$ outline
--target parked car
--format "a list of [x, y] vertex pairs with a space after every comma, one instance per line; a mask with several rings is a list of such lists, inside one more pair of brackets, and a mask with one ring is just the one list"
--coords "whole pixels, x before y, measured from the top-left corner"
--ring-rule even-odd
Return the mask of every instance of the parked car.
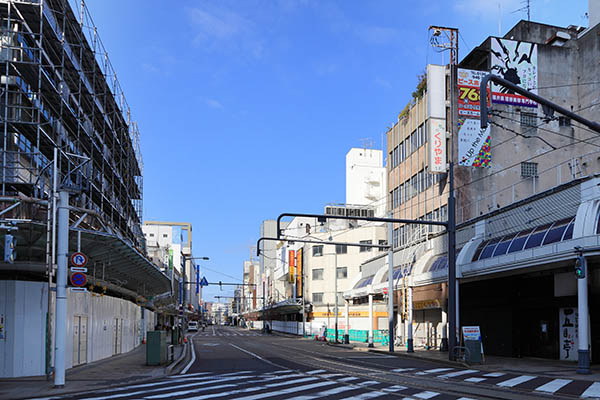
[[198, 331], [198, 322], [196, 321], [192, 321], [188, 322], [188, 331]]

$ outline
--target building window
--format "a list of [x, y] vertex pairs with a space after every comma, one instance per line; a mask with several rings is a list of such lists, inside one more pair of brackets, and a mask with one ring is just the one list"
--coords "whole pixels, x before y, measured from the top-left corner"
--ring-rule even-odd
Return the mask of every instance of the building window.
[[567, 117], [563, 116], [559, 116], [559, 127], [570, 127], [571, 125], [571, 119]]
[[318, 257], [323, 256], [323, 250], [324, 246], [322, 245], [314, 245], [312, 248], [312, 256], [314, 257]]
[[[385, 240], [379, 240], [378, 243], [380, 245], [387, 245], [387, 241]], [[384, 248], [379, 248], [380, 253], [381, 252], [384, 252], [388, 250]], [[361, 270], [362, 272], [362, 268], [361, 266]]]
[[347, 245], [339, 244], [337, 244], [336, 247], [336, 254], [347, 254]]
[[343, 295], [343, 293], [339, 292], [338, 291], [337, 302], [338, 306], [341, 305], [343, 305], [345, 302]]
[[154, 234], [152, 233], [150, 233], [150, 237], [154, 237]]
[[536, 177], [538, 176], [537, 172], [537, 168], [538, 164], [537, 163], [529, 162], [522, 162], [521, 165], [521, 176], [524, 177]]
[[323, 280], [323, 271], [325, 271], [321, 268], [317, 269], [312, 269], [312, 280]]
[[347, 277], [347, 267], [337, 267], [336, 270], [337, 279], [346, 279]]
[[536, 131], [537, 127], [537, 114], [535, 113], [522, 111], [520, 114], [520, 124], [522, 128], [523, 126], [523, 132], [527, 132], [531, 133]]
[[[360, 252], [369, 252], [371, 249], [371, 247], [365, 246], [361, 246], [360, 248]], [[362, 240], [361, 239], [360, 244], [366, 244], [370, 245], [372, 244], [372, 240]]]
[[312, 294], [312, 299], [313, 303], [319, 304], [323, 303], [323, 293], [316, 293], [316, 292]]
[[163, 238], [167, 238], [168, 236], [168, 234], [163, 234]]

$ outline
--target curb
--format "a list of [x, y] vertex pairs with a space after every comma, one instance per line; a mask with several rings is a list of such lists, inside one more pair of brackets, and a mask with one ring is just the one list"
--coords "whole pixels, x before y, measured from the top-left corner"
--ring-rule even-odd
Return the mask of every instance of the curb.
[[421, 361], [429, 361], [429, 362], [442, 364], [455, 367], [458, 366], [465, 366], [459, 362], [441, 359], [434, 359], [430, 358], [422, 357], [416, 354], [404, 352], [400, 353], [395, 352], [391, 353], [385, 350], [372, 349], [368, 349], [365, 351], [381, 354], [389, 355], [398, 357], [402, 358], [406, 358], [417, 359]]
[[172, 375], [177, 373], [173, 373], [173, 371], [177, 365], [181, 363], [182, 361], [183, 360], [187, 358], [189, 347], [190, 342], [189, 340], [186, 344], [185, 342], [184, 348], [180, 357], [165, 368], [165, 375]]

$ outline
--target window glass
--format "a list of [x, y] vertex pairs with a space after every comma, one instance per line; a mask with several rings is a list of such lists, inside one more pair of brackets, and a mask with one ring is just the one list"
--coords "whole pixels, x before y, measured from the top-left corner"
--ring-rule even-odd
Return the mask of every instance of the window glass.
[[323, 301], [323, 292], [319, 293], [316, 292], [312, 294], [312, 299], [313, 303], [322, 303]]
[[527, 229], [529, 230], [522, 231], [514, 238], [508, 250], [508, 253], [516, 252], [522, 250], [527, 239], [529, 235], [533, 230], [534, 229]]
[[572, 219], [573, 218], [570, 218], [559, 221], [557, 221], [548, 232], [544, 240], [542, 245], [550, 244], [561, 241], [562, 237], [563, 237], [564, 233]]
[[[385, 240], [379, 240], [378, 243], [380, 245], [386, 245], [387, 243], [387, 241]], [[387, 249], [383, 248], [379, 248], [379, 251], [383, 252], [388, 250]]]
[[494, 257], [506, 254], [512, 240], [517, 234], [513, 234], [503, 237], [502, 240], [498, 244], [495, 249], [493, 254], [493, 258]]
[[338, 267], [336, 268], [337, 278], [340, 279], [346, 279], [348, 275], [347, 271], [347, 267]]
[[323, 255], [323, 250], [324, 246], [322, 245], [314, 245], [312, 248], [312, 253], [313, 257], [318, 257]]
[[550, 228], [551, 224], [546, 224], [535, 229], [535, 230], [530, 236], [528, 240], [525, 245], [524, 249], [527, 249], [540, 246], [548, 229]]
[[319, 269], [313, 269], [312, 272], [312, 280], [323, 280], [323, 269], [321, 268], [317, 268]]
[[346, 254], [347, 252], [347, 245], [337, 244], [336, 247], [336, 253], [339, 254]]
[[491, 257], [496, 246], [500, 240], [501, 239], [497, 238], [489, 241], [481, 253], [479, 260], [486, 259]]
[[[371, 247], [365, 246], [361, 246], [360, 248], [360, 252], [367, 252], [371, 251]], [[362, 240], [361, 239], [360, 244], [366, 244], [370, 245], [372, 244], [372, 240]]]
[[371, 284], [373, 280], [373, 276], [369, 276], [371, 277], [367, 277], [360, 280], [355, 287], [356, 288], [360, 288], [365, 287], [370, 284]]

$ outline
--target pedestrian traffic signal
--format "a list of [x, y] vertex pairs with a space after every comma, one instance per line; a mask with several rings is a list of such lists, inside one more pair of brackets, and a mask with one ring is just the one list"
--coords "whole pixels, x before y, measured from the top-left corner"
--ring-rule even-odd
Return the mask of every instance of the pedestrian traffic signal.
[[575, 263], [575, 274], [577, 279], [581, 279], [585, 278], [586, 274], [586, 264], [585, 257], [583, 256], [578, 256]]
[[4, 251], [4, 261], [8, 263], [13, 263], [16, 257], [16, 239], [13, 235], [9, 234], [5, 234]]

